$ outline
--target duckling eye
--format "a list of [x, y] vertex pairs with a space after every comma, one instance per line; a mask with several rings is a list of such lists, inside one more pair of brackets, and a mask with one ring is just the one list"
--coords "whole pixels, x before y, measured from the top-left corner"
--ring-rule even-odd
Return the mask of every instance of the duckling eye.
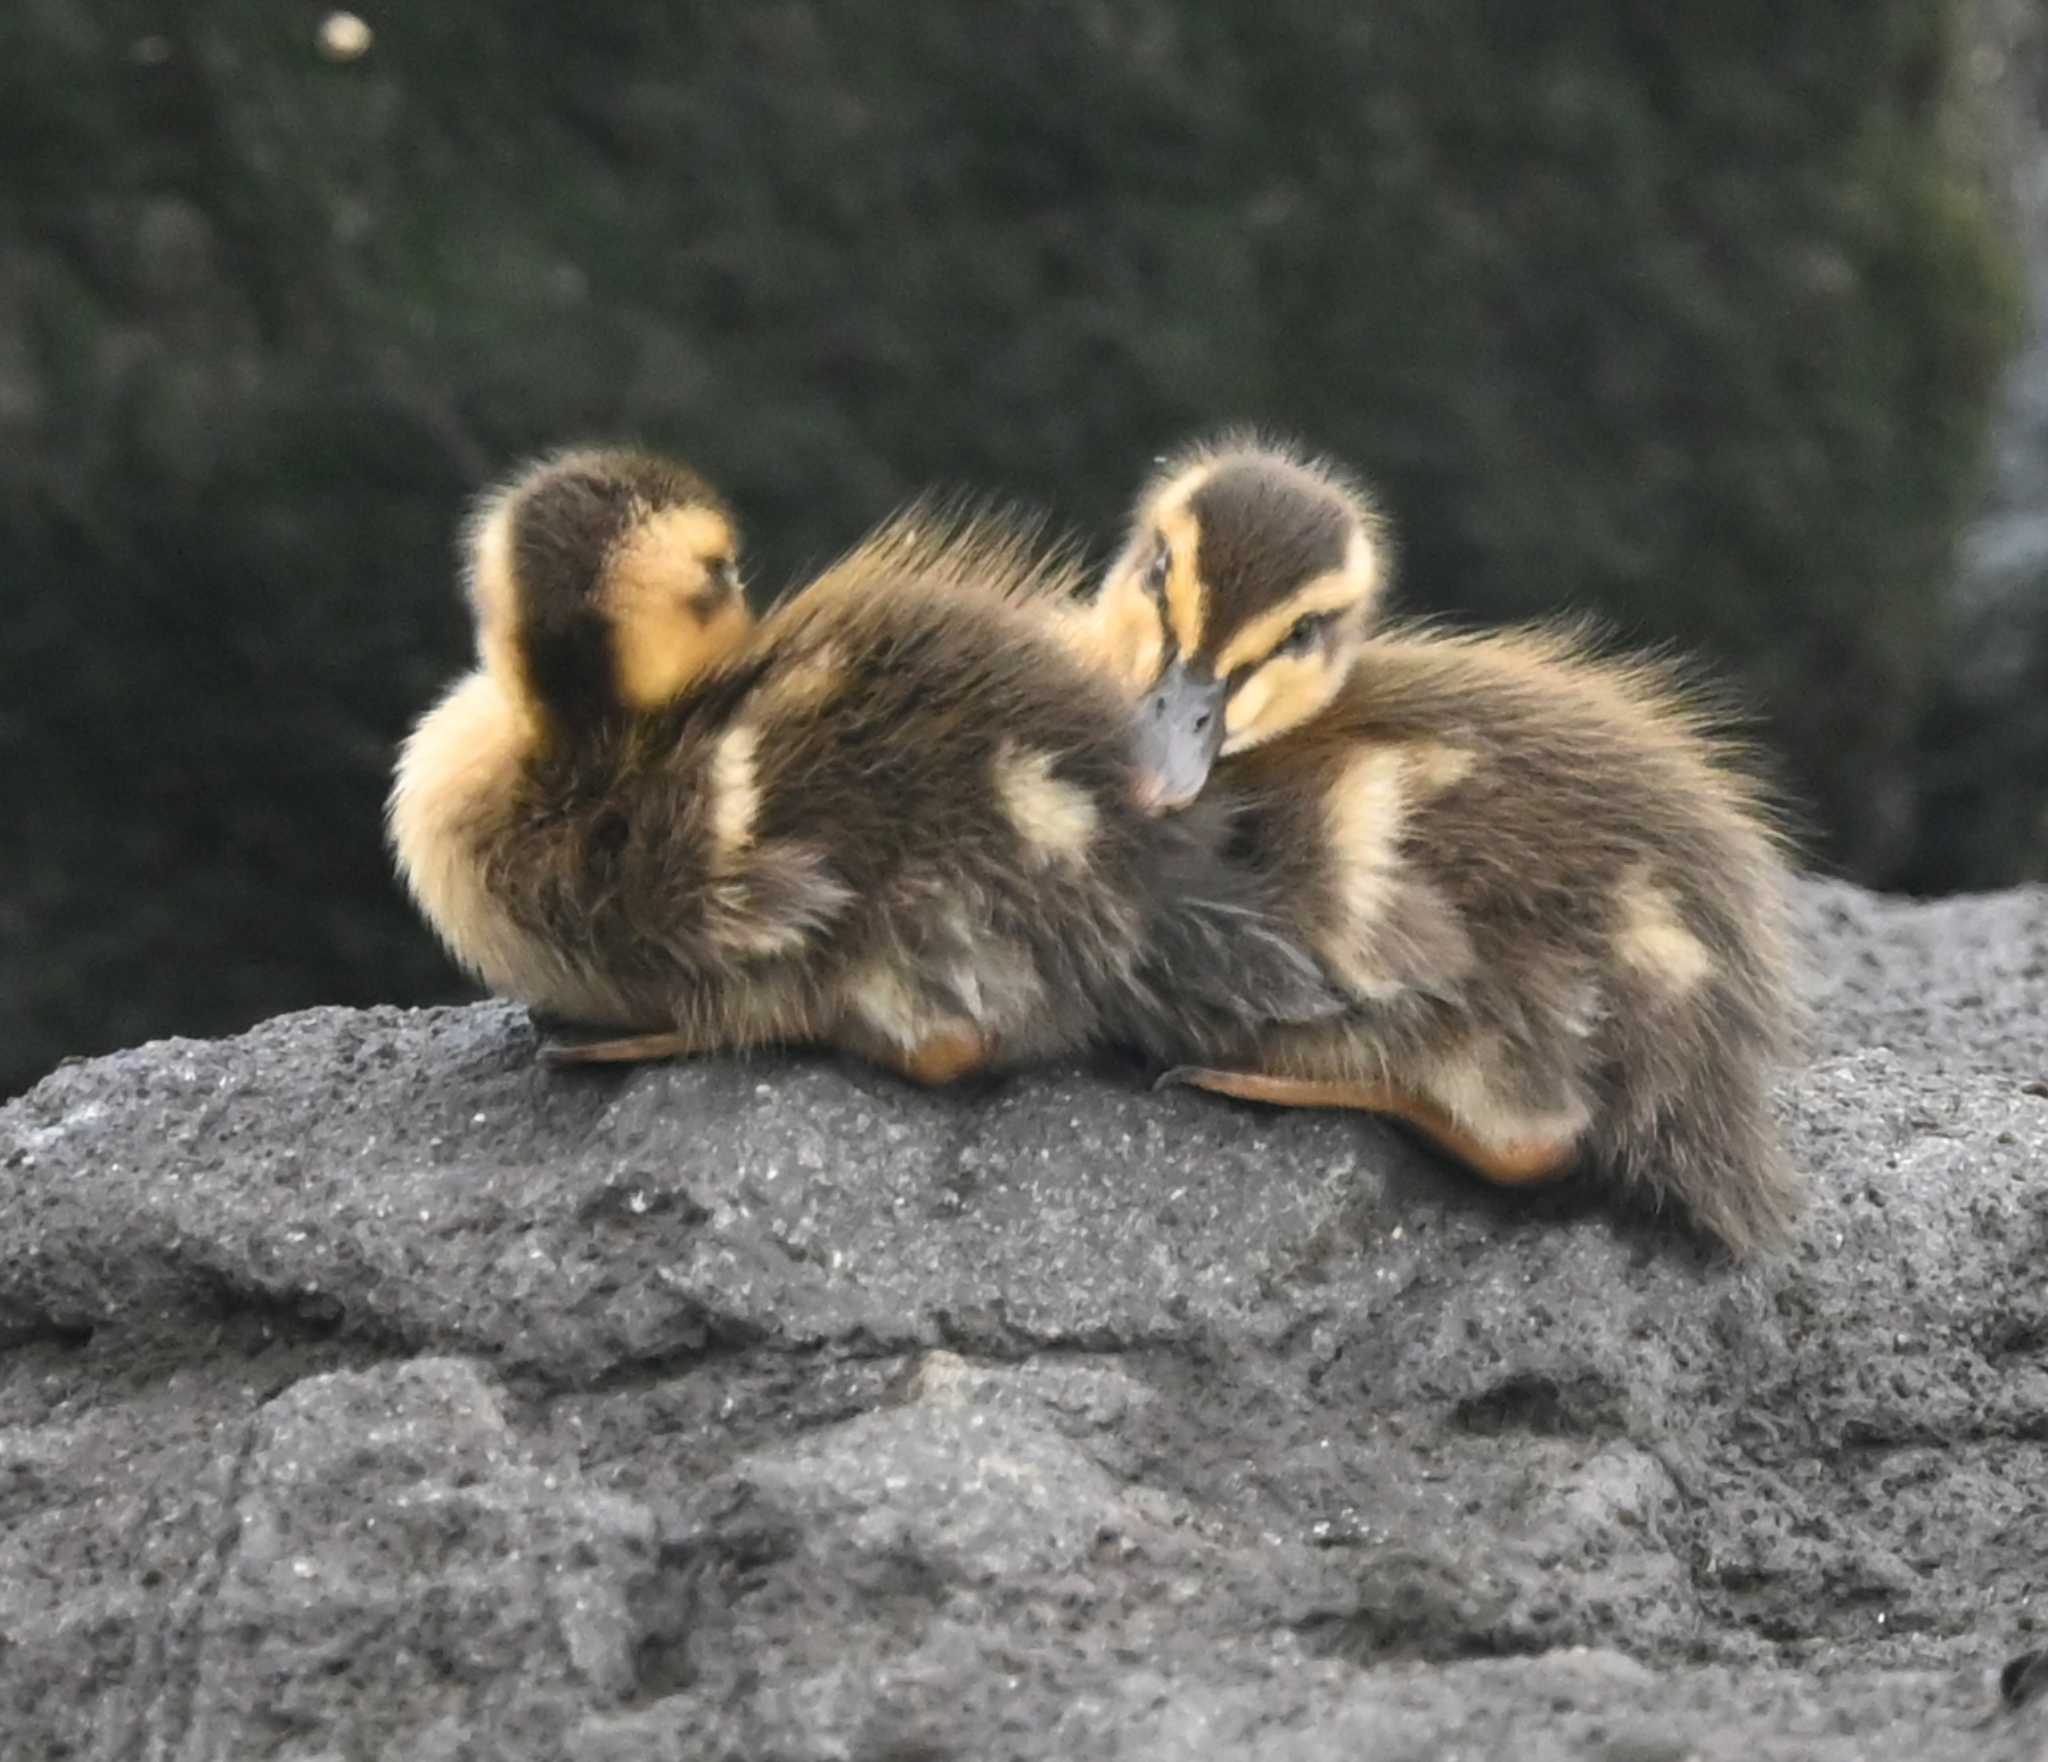
[[1163, 595], [1171, 572], [1172, 558], [1170, 548], [1163, 544], [1153, 558], [1145, 577], [1145, 587], [1157, 599]]
[[1328, 612], [1306, 615], [1298, 619], [1274, 650], [1274, 654], [1296, 656], [1305, 654], [1319, 642], [1332, 617]]

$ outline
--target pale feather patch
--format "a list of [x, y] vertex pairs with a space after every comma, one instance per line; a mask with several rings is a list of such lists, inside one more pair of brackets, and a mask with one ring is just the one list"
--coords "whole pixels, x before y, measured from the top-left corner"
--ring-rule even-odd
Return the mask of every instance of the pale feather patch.
[[827, 643], [788, 667], [770, 676], [758, 689], [756, 697], [762, 708], [773, 715], [812, 712], [830, 701], [844, 685], [846, 677], [844, 659], [835, 645]]
[[1645, 877], [1638, 876], [1623, 885], [1619, 899], [1621, 926], [1617, 936], [1618, 953], [1631, 966], [1654, 981], [1673, 998], [1683, 998], [1697, 988], [1714, 970], [1713, 960], [1704, 945], [1683, 926], [1668, 896]]
[[1400, 987], [1373, 955], [1374, 943], [1402, 880], [1400, 846], [1408, 804], [1403, 780], [1405, 752], [1400, 746], [1374, 746], [1353, 755], [1324, 797], [1325, 836], [1334, 872], [1338, 925], [1322, 941], [1322, 952], [1350, 986], [1364, 997], [1380, 996]]
[[1477, 764], [1477, 755], [1468, 749], [1437, 741], [1418, 741], [1405, 748], [1407, 773], [1421, 795], [1432, 796], [1445, 792], [1470, 776]]
[[1476, 957], [1468, 933], [1447, 898], [1405, 862], [1402, 846], [1416, 808], [1468, 774], [1477, 760], [1467, 750], [1445, 744], [1425, 741], [1367, 746], [1352, 756], [1324, 797], [1325, 836], [1334, 877], [1337, 921], [1320, 942], [1321, 952], [1357, 996], [1383, 1002], [1413, 990], [1453, 986], [1469, 975]]
[[709, 770], [712, 796], [711, 825], [714, 861], [727, 865], [751, 843], [762, 800], [757, 773], [758, 729], [744, 722], [731, 728], [721, 735], [714, 749]]
[[707, 934], [732, 954], [769, 957], [798, 953], [841, 914], [855, 897], [817, 848], [796, 840], [750, 841], [742, 860], [721, 870], [721, 878], [708, 888], [704, 921]]
[[715, 911], [707, 914], [707, 927], [715, 940], [724, 948], [739, 954], [767, 957], [793, 954], [801, 950], [809, 939], [809, 928], [800, 924], [766, 922], [748, 912], [752, 902], [742, 892], [737, 898], [713, 902]]
[[1057, 860], [1073, 864], [1083, 861], [1099, 827], [1099, 810], [1086, 789], [1053, 776], [1054, 754], [1005, 742], [995, 758], [994, 779], [999, 801], [1040, 867]]
[[899, 972], [882, 961], [874, 961], [856, 971], [843, 987], [846, 1006], [874, 1033], [893, 1046], [908, 1051], [920, 1045], [930, 1029], [929, 1013]]

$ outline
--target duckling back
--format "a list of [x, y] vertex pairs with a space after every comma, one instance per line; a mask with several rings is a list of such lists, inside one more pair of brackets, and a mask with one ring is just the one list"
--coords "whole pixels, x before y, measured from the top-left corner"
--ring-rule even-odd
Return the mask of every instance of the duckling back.
[[1598, 660], [1583, 637], [1557, 630], [1462, 636], [1396, 631], [1366, 641], [1338, 702], [1311, 723], [1231, 764], [1227, 779], [1253, 796], [1260, 849], [1309, 902], [1310, 938], [1362, 1003], [1348, 1032], [1353, 1046], [1470, 1120], [1490, 1109], [1581, 1125], [1589, 1159], [1627, 1186], [1679, 1209], [1740, 1253], [1781, 1242], [1799, 1208], [1801, 1187], [1770, 1118], [1771, 1077], [1795, 1038], [1799, 1016], [1788, 935], [1785, 849], [1746, 757], [1664, 668]]
[[[1011, 1062], [1066, 1052], [1106, 1037], [1185, 1052], [1212, 1022], [1312, 1016], [1335, 1005], [1310, 956], [1271, 927], [1277, 909], [1263, 877], [1227, 863], [1220, 817], [1161, 825], [1136, 809], [1130, 735], [1118, 693], [1049, 636], [1042, 611], [1072, 592], [1072, 569], [1000, 518], [949, 520], [925, 510], [888, 525], [772, 615], [728, 679], [665, 719], [676, 740], [657, 787], [674, 788], [684, 752], [708, 747], [696, 795], [704, 827], [705, 957], [721, 968], [737, 955], [746, 986], [783, 968], [824, 993], [844, 1040], [903, 1048], [964, 1022]], [[641, 878], [674, 873], [679, 858], [664, 827], [688, 823], [677, 813], [629, 814], [618, 907], [650, 896]]]

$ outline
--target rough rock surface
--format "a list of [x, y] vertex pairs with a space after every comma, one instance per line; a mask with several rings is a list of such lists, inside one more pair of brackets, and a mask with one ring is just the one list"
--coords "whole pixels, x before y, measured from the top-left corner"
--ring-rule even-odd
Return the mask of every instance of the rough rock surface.
[[311, 1012], [224, 1043], [170, 1042], [60, 1071], [0, 1116], [0, 1751], [19, 1758], [966, 1758], [1998, 1759], [2048, 1756], [2048, 1414], [2048, 891], [1910, 907], [1814, 888], [1820, 1040], [1782, 1105], [1820, 1196], [1799, 1249], [1774, 1268], [1731, 1272], [1657, 1229], [1560, 1196], [1534, 1208], [1477, 1191], [1369, 1121], [1266, 1112], [1069, 1073], [943, 1098], [831, 1061], [765, 1061], [569, 1076], [538, 1071], [511, 1010]]

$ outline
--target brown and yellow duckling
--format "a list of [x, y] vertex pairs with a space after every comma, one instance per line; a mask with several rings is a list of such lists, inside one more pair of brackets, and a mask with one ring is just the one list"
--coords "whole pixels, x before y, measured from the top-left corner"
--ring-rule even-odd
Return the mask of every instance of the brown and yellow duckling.
[[1550, 629], [1478, 635], [1372, 630], [1386, 571], [1382, 521], [1342, 476], [1283, 449], [1230, 441], [1176, 459], [1142, 493], [1126, 547], [1069, 638], [1122, 674], [1135, 699], [1153, 797], [1168, 808], [1194, 800], [1213, 779], [1241, 805], [1237, 842], [1297, 903], [1299, 929], [1354, 999], [1342, 1021], [1246, 1036], [1234, 1056], [1173, 1074], [1194, 1085], [1273, 1104], [1356, 1107], [1401, 1118], [1445, 1152], [1496, 1183], [1538, 1182], [1584, 1164], [1687, 1215], [1739, 1253], [1782, 1241], [1798, 1208], [1801, 1187], [1770, 1119], [1769, 1086], [1796, 1019], [1786, 926], [1785, 857], [1757, 782], [1662, 667], [1597, 658], [1579, 636]]
[[1248, 1022], [1332, 1013], [1342, 1002], [1300, 946], [1268, 928], [1269, 885], [1221, 859], [1221, 820], [1174, 827], [1135, 805], [1137, 765], [1120, 695], [1048, 630], [1046, 604], [1072, 591], [1075, 574], [1004, 521], [913, 515], [892, 523], [756, 624], [736, 579], [739, 536], [727, 506], [686, 467], [633, 453], [595, 451], [545, 461], [482, 504], [467, 537], [480, 666], [420, 723], [402, 753], [389, 807], [390, 838], [413, 897], [456, 957], [494, 990], [547, 1014], [613, 1031], [566, 1058], [642, 1058], [775, 1043], [831, 1043], [930, 1082], [1118, 1039], [1181, 1058], [1229, 1044]]

